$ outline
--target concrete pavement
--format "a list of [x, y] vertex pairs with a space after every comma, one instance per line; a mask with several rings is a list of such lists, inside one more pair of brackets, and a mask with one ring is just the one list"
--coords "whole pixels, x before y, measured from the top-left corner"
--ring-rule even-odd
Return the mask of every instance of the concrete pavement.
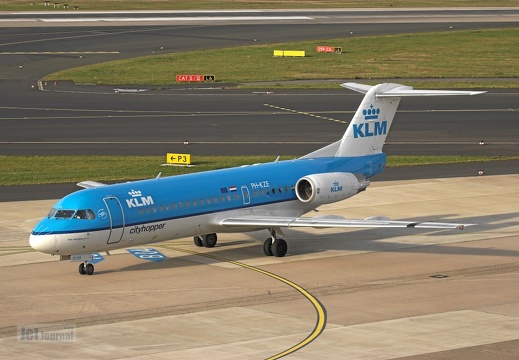
[[[53, 201], [31, 201], [0, 204], [0, 304], [3, 310], [0, 325], [0, 358], [81, 358], [117, 359], [272, 358], [302, 341], [316, 326], [316, 312], [309, 300], [282, 282], [233, 264], [188, 253], [182, 250], [211, 254], [266, 270], [296, 283], [311, 293], [323, 304], [327, 314], [326, 328], [315, 340], [287, 357], [297, 359], [315, 358], [388, 359], [408, 357], [416, 359], [455, 358], [515, 359], [519, 349], [519, 226], [517, 207], [519, 200], [519, 175], [506, 175], [412, 181], [374, 182], [366, 192], [349, 200], [322, 207], [320, 214], [339, 214], [354, 218], [383, 215], [396, 219], [407, 219], [474, 222], [479, 224], [462, 231], [429, 231], [413, 229], [286, 230], [289, 252], [285, 258], [264, 257], [261, 250], [266, 231], [243, 234], [220, 234], [218, 247], [211, 249], [195, 248], [190, 238], [155, 245], [170, 258], [160, 263], [142, 262], [122, 250], [97, 265], [93, 277], [80, 277], [74, 264], [29, 251], [27, 241], [30, 229], [50, 208]], [[33, 324], [69, 324], [75, 328], [75, 342], [20, 341], [16, 326]]]

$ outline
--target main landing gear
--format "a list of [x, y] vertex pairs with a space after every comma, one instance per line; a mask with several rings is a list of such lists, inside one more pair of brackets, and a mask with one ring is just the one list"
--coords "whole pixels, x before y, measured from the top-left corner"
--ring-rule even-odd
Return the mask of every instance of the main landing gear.
[[79, 273], [82, 275], [92, 275], [94, 272], [94, 265], [90, 263], [86, 262], [79, 264]]
[[[269, 229], [271, 236], [270, 238], [266, 239], [263, 245], [263, 250], [266, 256], [284, 257], [286, 255], [288, 248], [287, 244], [285, 240], [277, 237], [275, 230]], [[194, 236], [193, 240], [195, 245], [198, 247], [202, 247], [211, 248], [215, 246], [217, 242], [217, 233], [212, 233], [210, 234], [200, 235]]]
[[209, 234], [197, 236], [194, 236], [194, 242], [196, 246], [201, 247], [211, 248], [215, 246], [217, 242], [217, 235], [216, 233], [213, 233]]
[[286, 255], [288, 248], [286, 241], [284, 239], [278, 238], [276, 233], [273, 229], [269, 229], [271, 237], [266, 239], [264, 243], [263, 248], [264, 253], [268, 256], [283, 257]]

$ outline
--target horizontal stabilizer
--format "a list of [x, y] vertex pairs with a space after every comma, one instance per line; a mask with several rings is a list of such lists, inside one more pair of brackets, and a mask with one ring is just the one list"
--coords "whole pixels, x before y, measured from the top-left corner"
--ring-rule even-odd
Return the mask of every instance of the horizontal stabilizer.
[[442, 229], [463, 229], [476, 224], [445, 223], [433, 222], [394, 221], [383, 218], [375, 218], [359, 220], [342, 218], [343, 217], [286, 217], [264, 216], [245, 216], [241, 217], [233, 217], [222, 220], [219, 225], [233, 227], [256, 227], [260, 228], [277, 227], [302, 227], [325, 228], [345, 228], [349, 227], [358, 228], [376, 228], [380, 227], [393, 228], [419, 228]]
[[[469, 91], [447, 90], [415, 90], [411, 87], [397, 84], [387, 84], [391, 85], [388, 90], [378, 91], [375, 94], [376, 97], [399, 97], [422, 96], [443, 96], [466, 95], [476, 95], [481, 94], [487, 91]], [[349, 89], [355, 91], [365, 94], [374, 86], [372, 86], [350, 82], [341, 84], [341, 86]]]
[[370, 90], [373, 86], [362, 84], [351, 82], [347, 82], [349, 83], [344, 83], [339, 86], [341, 86], [349, 89], [355, 91], [365, 94]]
[[481, 94], [487, 91], [467, 91], [445, 90], [419, 90], [407, 89], [409, 90], [404, 89], [400, 90], [400, 88], [396, 88], [380, 94], [375, 95], [378, 97], [400, 97], [423, 96], [445, 96], [468, 95], [476, 95]]
[[95, 188], [100, 187], [108, 185], [103, 183], [93, 181], [87, 180], [88, 181], [83, 181], [76, 184], [78, 186], [86, 189], [91, 188]]

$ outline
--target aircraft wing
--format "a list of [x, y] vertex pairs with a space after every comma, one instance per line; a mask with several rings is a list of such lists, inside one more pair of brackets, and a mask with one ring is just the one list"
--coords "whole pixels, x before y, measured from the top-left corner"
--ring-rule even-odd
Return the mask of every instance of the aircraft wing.
[[82, 187], [86, 189], [90, 188], [94, 188], [108, 185], [106, 184], [93, 181], [87, 180], [88, 181], [83, 181], [76, 184], [77, 186]]
[[435, 222], [397, 221], [392, 220], [382, 217], [375, 217], [364, 219], [349, 219], [339, 216], [300, 217], [252, 216], [242, 216], [238, 217], [232, 217], [221, 220], [219, 225], [233, 227], [256, 227], [260, 228], [297, 227], [328, 228], [345, 228], [349, 227], [360, 228], [375, 228], [379, 227], [400, 228], [418, 228], [441, 229], [463, 229], [467, 226], [471, 226], [476, 224], [445, 223]]

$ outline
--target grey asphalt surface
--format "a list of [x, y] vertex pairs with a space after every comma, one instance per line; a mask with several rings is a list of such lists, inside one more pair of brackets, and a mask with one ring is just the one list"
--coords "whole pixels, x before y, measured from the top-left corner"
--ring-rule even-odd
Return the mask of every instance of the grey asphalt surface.
[[[270, 155], [303, 155], [338, 139], [361, 100], [361, 95], [343, 89], [320, 91], [310, 90], [260, 91], [227, 89], [224, 84], [215, 83], [211, 88], [166, 86], [161, 88], [147, 87], [144, 93], [116, 93], [113, 87], [79, 86], [67, 83], [47, 84], [45, 92], [32, 88], [41, 77], [56, 70], [102, 61], [167, 52], [297, 40], [441, 30], [510, 27], [514, 22], [427, 21], [413, 22], [412, 17], [421, 13], [383, 12], [369, 14], [373, 18], [405, 15], [408, 19], [385, 23], [368, 20], [344, 23], [345, 18], [361, 17], [362, 13], [318, 12], [320, 18], [311, 22], [293, 23], [212, 24], [184, 25], [84, 26], [4, 27], [0, 36], [0, 120], [3, 130], [0, 134], [0, 155], [106, 154], [121, 155], [163, 155], [167, 152], [185, 152], [184, 140], [190, 140], [189, 152], [195, 155], [261, 154]], [[384, 150], [390, 155], [514, 155], [519, 153], [517, 109], [519, 91], [493, 91], [477, 97], [449, 98], [403, 99]], [[453, 166], [427, 167], [388, 170], [378, 179], [423, 178], [434, 176], [472, 176], [476, 167], [472, 164]], [[38, 187], [4, 187], [0, 194], [0, 201], [56, 197], [77, 189], [71, 185], [44, 185], [57, 190], [41, 193]], [[518, 170], [517, 162], [508, 161], [485, 165], [489, 173], [512, 173]], [[517, 12], [491, 10], [487, 13], [467, 10], [463, 13], [469, 17], [487, 15], [486, 19]], [[115, 52], [78, 55], [69, 53], [78, 51]], [[445, 16], [445, 12], [429, 12], [429, 17]], [[13, 52], [49, 52], [45, 54], [13, 54]], [[0, 26], [3, 19], [14, 16], [0, 13]], [[485, 140], [486, 146], [478, 146], [479, 140]], [[337, 79], [338, 84], [352, 79]]]
[[[185, 152], [184, 139], [190, 142], [189, 151], [195, 155], [227, 155], [231, 153], [300, 156], [339, 139], [362, 99], [361, 95], [342, 88], [328, 91], [305, 90], [275, 91], [267, 95], [250, 90], [161, 90], [136, 93], [116, 93], [110, 88], [97, 88], [95, 93], [78, 86], [72, 91], [68, 87], [52, 86], [53, 92], [36, 92], [31, 105], [4, 106], [1, 122], [5, 130], [0, 137], [0, 154], [9, 155], [162, 155], [168, 152]], [[469, 97], [443, 97], [403, 99], [395, 121], [386, 141], [388, 153], [394, 155], [517, 155], [519, 141], [512, 135], [519, 130], [516, 107], [519, 91], [505, 91]], [[3, 102], [16, 104], [21, 98], [5, 96]], [[485, 148], [476, 146], [481, 139], [489, 144]]]

